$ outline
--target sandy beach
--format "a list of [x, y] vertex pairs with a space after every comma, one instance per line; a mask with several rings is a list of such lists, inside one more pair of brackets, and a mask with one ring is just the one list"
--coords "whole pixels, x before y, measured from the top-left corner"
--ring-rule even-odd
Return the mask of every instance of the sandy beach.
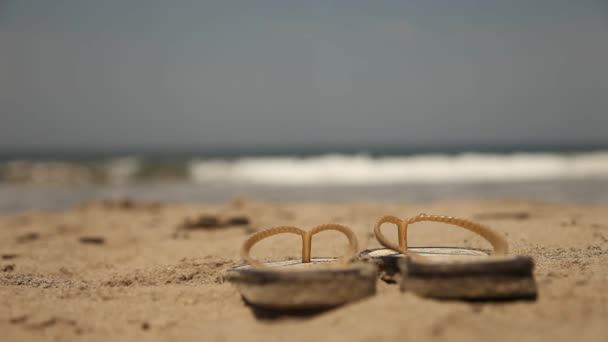
[[[61, 211], [31, 211], [0, 216], [0, 328], [4, 341], [67, 340], [135, 340], [262, 341], [276, 340], [309, 341], [378, 341], [435, 340], [458, 341], [484, 340], [499, 341], [607, 341], [608, 294], [605, 290], [608, 280], [608, 207], [516, 201], [443, 201], [420, 203], [375, 202], [369, 203], [334, 203], [309, 202], [277, 203], [240, 199], [223, 205], [199, 203], [181, 204], [147, 203], [127, 201], [96, 202]], [[400, 292], [398, 286], [378, 281], [377, 294], [373, 297], [310, 317], [286, 317], [271, 319], [256, 316], [243, 302], [236, 289], [221, 278], [224, 269], [240, 263], [238, 249], [248, 234], [263, 228], [281, 225], [292, 225], [306, 229], [321, 223], [335, 222], [347, 225], [357, 233], [361, 249], [379, 247], [372, 233], [373, 224], [379, 217], [390, 214], [408, 218], [419, 213], [451, 215], [473, 219], [488, 225], [508, 237], [512, 254], [532, 255], [535, 259], [539, 296], [536, 301], [467, 303], [438, 301]], [[487, 247], [484, 242], [465, 231], [435, 224], [414, 225], [410, 233], [410, 245], [449, 245]], [[252, 252], [261, 259], [274, 260], [298, 257], [300, 244], [297, 237], [287, 236], [261, 242]], [[328, 232], [315, 237], [312, 254], [319, 256], [339, 255], [347, 244], [338, 233]]]

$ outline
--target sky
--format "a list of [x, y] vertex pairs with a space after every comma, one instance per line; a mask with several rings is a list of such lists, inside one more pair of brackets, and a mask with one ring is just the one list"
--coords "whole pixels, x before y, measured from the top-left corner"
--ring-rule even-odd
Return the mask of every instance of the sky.
[[0, 148], [61, 148], [213, 146], [233, 147], [252, 146], [352, 145], [357, 146], [380, 144], [406, 145], [497, 144], [608, 144], [608, 1], [531, 0], [295, 1], [245, 1], [77, 0], [68, 1], [0, 0]]

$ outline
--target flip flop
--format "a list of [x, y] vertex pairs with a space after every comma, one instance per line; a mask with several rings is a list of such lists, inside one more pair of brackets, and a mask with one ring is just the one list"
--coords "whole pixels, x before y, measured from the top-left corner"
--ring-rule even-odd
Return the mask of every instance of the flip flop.
[[[374, 229], [375, 237], [385, 248], [367, 250], [360, 253], [359, 259], [371, 261], [377, 264], [388, 280], [395, 279], [399, 282], [402, 291], [410, 291], [424, 297], [443, 299], [486, 300], [536, 299], [537, 289], [533, 274], [534, 260], [528, 256], [508, 256], [508, 243], [505, 239], [487, 226], [464, 219], [446, 216], [420, 214], [413, 218], [402, 220], [393, 216], [386, 216], [379, 220]], [[409, 247], [407, 243], [407, 225], [424, 221], [440, 222], [458, 226], [477, 234], [489, 242], [493, 248], [493, 253], [487, 250], [456, 247]], [[380, 232], [383, 223], [392, 223], [398, 226], [398, 246], [389, 240]]]
[[[351, 263], [358, 252], [358, 242], [353, 232], [347, 227], [336, 224], [324, 224], [307, 231], [294, 227], [277, 227], [260, 231], [250, 236], [244, 243], [241, 249], [241, 257], [249, 264], [231, 268], [225, 274], [225, 279], [235, 284], [245, 301], [254, 307], [274, 310], [323, 309], [337, 306], [373, 295], [376, 289], [377, 267], [373, 264], [357, 262]], [[300, 235], [302, 239], [302, 260], [288, 260], [262, 263], [250, 256], [250, 250], [257, 242], [271, 236], [285, 233]], [[349, 244], [348, 254], [340, 258], [311, 258], [311, 242], [314, 235], [325, 230], [333, 230], [341, 232], [348, 238]]]

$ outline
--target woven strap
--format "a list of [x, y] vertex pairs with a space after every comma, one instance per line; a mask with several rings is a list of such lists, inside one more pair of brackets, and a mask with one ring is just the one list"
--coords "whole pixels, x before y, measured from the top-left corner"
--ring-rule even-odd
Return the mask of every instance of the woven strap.
[[358, 252], [358, 242], [356, 236], [350, 229], [345, 226], [337, 224], [324, 224], [315, 227], [308, 231], [295, 227], [281, 227], [269, 228], [258, 232], [250, 236], [243, 244], [241, 250], [241, 257], [249, 264], [256, 267], [265, 267], [262, 263], [250, 256], [250, 250], [256, 243], [266, 238], [276, 235], [290, 233], [302, 236], [302, 263], [309, 263], [311, 260], [311, 252], [312, 236], [323, 231], [330, 230], [338, 231], [344, 234], [348, 238], [349, 244], [347, 253], [338, 260], [343, 263], [349, 263]]
[[[374, 232], [377, 239], [384, 247], [394, 250], [411, 257], [421, 259], [425, 258], [408, 250], [407, 237], [407, 229], [409, 224], [426, 221], [448, 223], [463, 228], [475, 233], [485, 239], [492, 245], [495, 255], [506, 255], [508, 252], [508, 245], [505, 239], [495, 231], [484, 225], [470, 221], [465, 219], [448, 216], [419, 214], [420, 215], [404, 220], [398, 218], [393, 216], [385, 216], [378, 221], [374, 228]], [[385, 223], [394, 223], [398, 228], [398, 246], [389, 240], [381, 233], [381, 226]]]

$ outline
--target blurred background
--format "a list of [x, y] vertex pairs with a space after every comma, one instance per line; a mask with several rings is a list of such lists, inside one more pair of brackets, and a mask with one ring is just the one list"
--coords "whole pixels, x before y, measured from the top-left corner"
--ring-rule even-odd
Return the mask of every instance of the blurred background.
[[278, 1], [58, 0], [54, 1], [0, 0], [0, 211], [6, 212], [40, 208], [61, 208], [100, 198], [128, 198], [169, 201], [226, 201], [241, 196], [264, 200], [316, 200], [341, 201], [500, 198], [607, 203], [608, 193], [608, 2], [601, 0], [550, 0]]

